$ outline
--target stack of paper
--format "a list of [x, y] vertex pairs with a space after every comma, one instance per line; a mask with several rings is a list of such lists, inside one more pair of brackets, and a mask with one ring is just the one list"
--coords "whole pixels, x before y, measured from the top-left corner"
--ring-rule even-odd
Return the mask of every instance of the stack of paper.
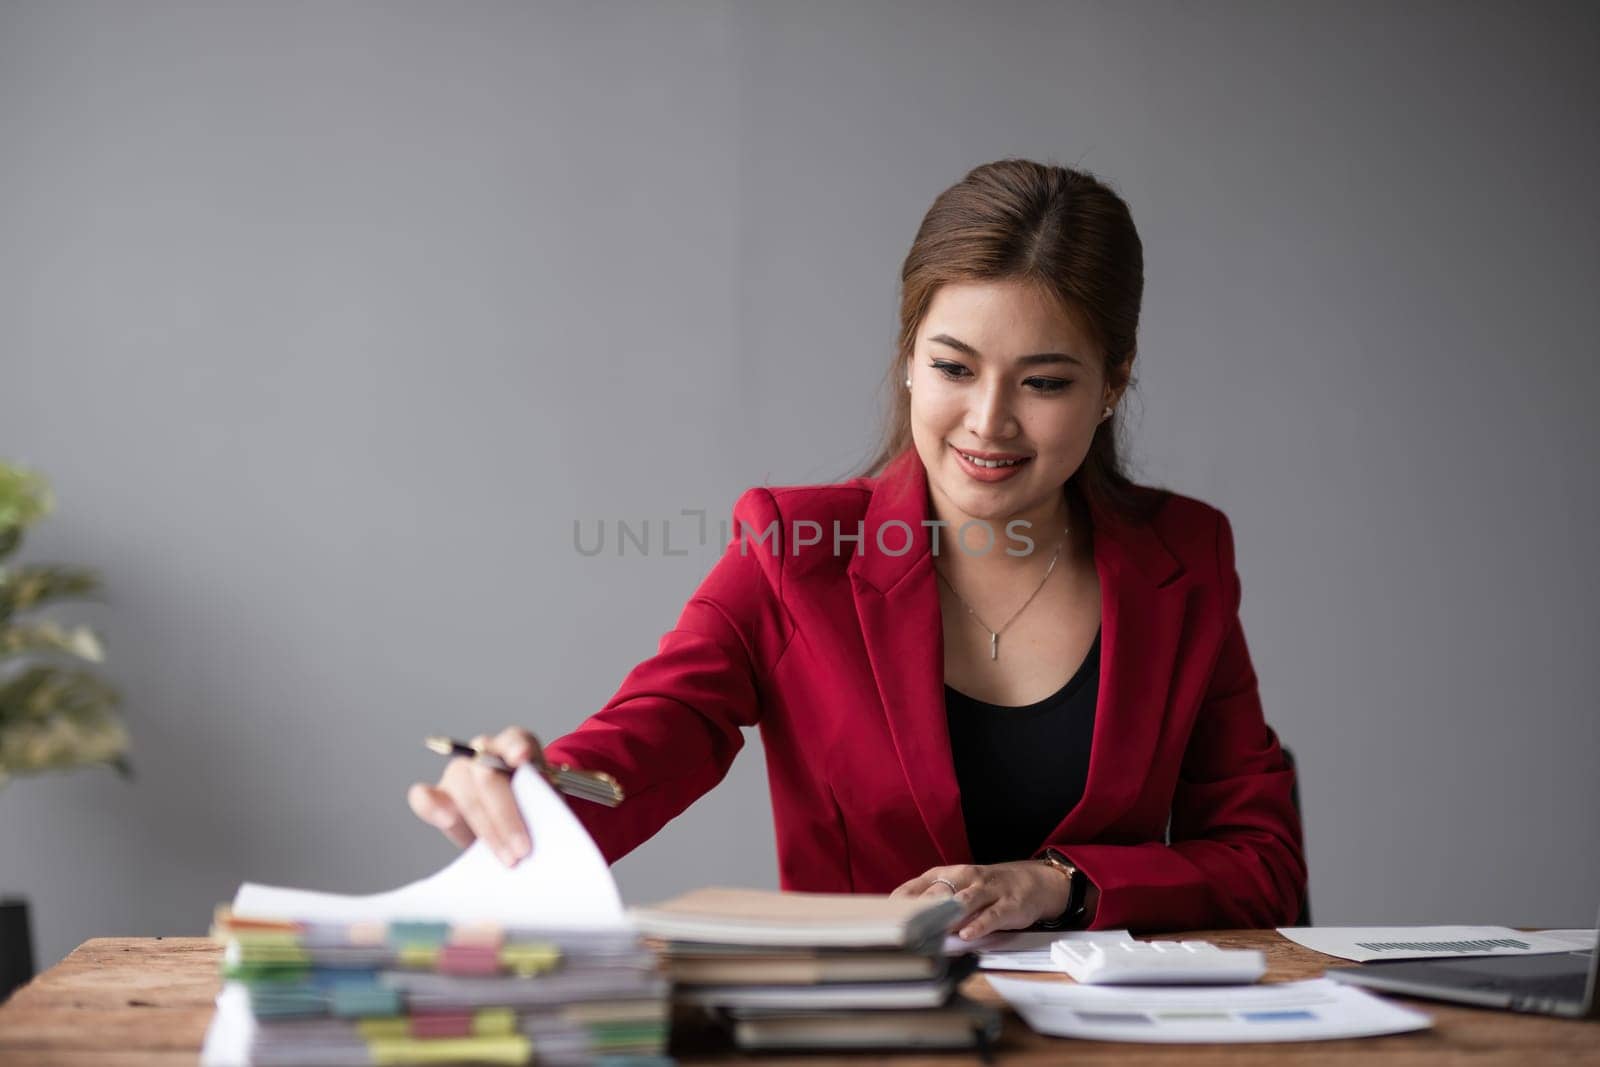
[[954, 989], [974, 967], [975, 957], [949, 957], [942, 952], [945, 933], [963, 914], [954, 900], [893, 900], [882, 896], [781, 893], [736, 889], [702, 889], [649, 909], [635, 909], [631, 916], [641, 932], [654, 939], [676, 984], [678, 1002], [706, 1008], [729, 1024], [736, 1042], [744, 1049], [966, 1048], [984, 1045], [998, 1035], [998, 1013], [960, 998]]
[[469, 1063], [583, 1065], [597, 1062], [644, 1067], [663, 1061], [668, 1027], [667, 984], [655, 956], [626, 919], [607, 865], [580, 824], [538, 774], [525, 767], [513, 778], [513, 790], [536, 845], [529, 859], [508, 869], [481, 844], [474, 844], [437, 875], [387, 893], [359, 898], [245, 884], [230, 907], [219, 910], [215, 933], [224, 943], [224, 985], [202, 1055], [204, 1067]]

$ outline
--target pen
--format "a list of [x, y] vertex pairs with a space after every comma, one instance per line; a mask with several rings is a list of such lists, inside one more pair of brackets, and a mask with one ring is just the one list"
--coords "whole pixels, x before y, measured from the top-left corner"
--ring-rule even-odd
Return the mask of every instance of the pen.
[[[612, 807], [619, 805], [624, 797], [624, 791], [614, 778], [608, 774], [577, 769], [565, 764], [546, 766], [542, 772], [552, 786], [567, 795]], [[457, 740], [442, 736], [427, 737], [424, 743], [428, 749], [442, 755], [469, 759], [498, 771], [510, 773], [513, 769], [498, 756]]]

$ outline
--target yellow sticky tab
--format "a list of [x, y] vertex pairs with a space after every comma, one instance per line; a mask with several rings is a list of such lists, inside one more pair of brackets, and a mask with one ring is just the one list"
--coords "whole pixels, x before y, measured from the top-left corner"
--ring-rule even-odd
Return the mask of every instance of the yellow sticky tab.
[[473, 1034], [479, 1036], [507, 1036], [516, 1034], [516, 1015], [512, 1009], [503, 1007], [478, 1010], [473, 1016], [472, 1029]]
[[404, 1016], [394, 1018], [363, 1018], [356, 1021], [357, 1030], [364, 1039], [370, 1042], [404, 1040], [410, 1038], [410, 1020]]
[[417, 1039], [368, 1041], [368, 1052], [374, 1067], [407, 1067], [417, 1065], [469, 1063], [503, 1065], [507, 1067], [521, 1067], [532, 1062], [532, 1044], [526, 1036], [492, 1037]]
[[439, 954], [439, 947], [435, 945], [417, 944], [403, 945], [398, 952], [398, 959], [402, 967], [417, 969], [431, 969], [436, 966]]
[[554, 969], [561, 960], [560, 950], [551, 944], [507, 944], [500, 949], [500, 960], [507, 969], [520, 976], [531, 976], [544, 973]]
[[235, 932], [232, 937], [243, 946], [252, 947], [286, 946], [301, 950], [303, 943], [303, 936], [297, 931], [248, 930]]

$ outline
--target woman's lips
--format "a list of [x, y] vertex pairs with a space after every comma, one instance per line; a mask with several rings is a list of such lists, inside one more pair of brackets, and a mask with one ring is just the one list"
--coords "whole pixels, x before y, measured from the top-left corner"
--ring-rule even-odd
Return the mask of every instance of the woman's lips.
[[952, 445], [952, 449], [957, 455], [959, 464], [966, 473], [975, 480], [990, 484], [1004, 481], [1018, 474], [1027, 463], [1031, 461], [1031, 457], [1021, 457], [1015, 462], [1004, 466], [992, 467], [982, 465], [973, 461], [969, 454], [963, 452]]

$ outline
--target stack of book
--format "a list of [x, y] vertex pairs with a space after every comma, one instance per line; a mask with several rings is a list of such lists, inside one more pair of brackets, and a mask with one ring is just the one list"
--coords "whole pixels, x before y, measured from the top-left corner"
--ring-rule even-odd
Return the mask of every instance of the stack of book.
[[582, 1065], [598, 1061], [644, 1065], [661, 1061], [668, 1033], [666, 986], [655, 957], [630, 931], [516, 930], [481, 924], [458, 926], [443, 922], [339, 923], [240, 919], [220, 908], [212, 934], [223, 943], [224, 992], [218, 1003], [218, 1023], [233, 1047], [232, 1061], [260, 1065], [347, 1065], [463, 1063]]
[[896, 900], [880, 896], [791, 893], [715, 888], [698, 890], [656, 906], [631, 911], [635, 926], [655, 944], [674, 983], [674, 1001], [708, 1010], [729, 1028], [736, 1043], [745, 1050], [985, 1048], [999, 1034], [1000, 1018], [994, 1009], [966, 1000], [955, 989], [975, 967], [976, 957], [944, 955], [945, 934], [962, 917], [960, 905], [948, 898]]
[[202, 1067], [327, 1067], [459, 1063], [650, 1067], [666, 1062], [670, 988], [657, 957], [629, 922], [603, 857], [562, 800], [528, 767], [513, 777], [513, 791], [536, 844], [531, 856], [509, 869], [481, 843], [474, 843], [439, 873], [398, 889], [370, 896], [349, 896], [246, 884], [216, 917], [213, 934], [221, 941], [224, 984], [202, 1053]]

